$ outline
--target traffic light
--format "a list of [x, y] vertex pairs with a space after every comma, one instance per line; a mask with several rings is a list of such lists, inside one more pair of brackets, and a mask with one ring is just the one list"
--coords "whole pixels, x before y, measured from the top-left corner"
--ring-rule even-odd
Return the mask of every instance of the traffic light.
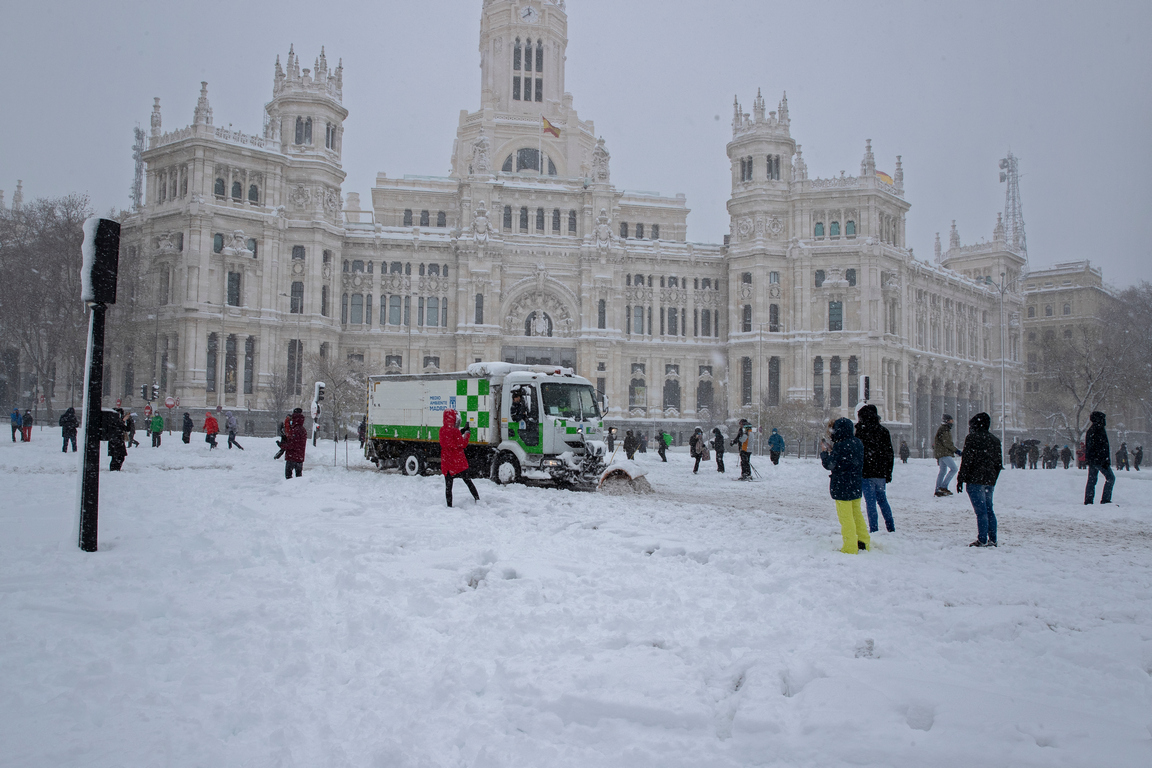
[[147, 401], [148, 397], [147, 385], [144, 384], [140, 385], [141, 398]]
[[325, 385], [321, 382], [317, 382], [315, 395], [316, 393], [315, 401], [318, 403], [324, 401]]
[[152, 386], [152, 392], [151, 401], [157, 401], [159, 394], [159, 385], [154, 383]]

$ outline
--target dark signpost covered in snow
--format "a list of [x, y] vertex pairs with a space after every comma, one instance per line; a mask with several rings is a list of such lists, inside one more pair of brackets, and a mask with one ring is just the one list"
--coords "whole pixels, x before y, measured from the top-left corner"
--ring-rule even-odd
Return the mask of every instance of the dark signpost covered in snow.
[[105, 431], [102, 421], [101, 397], [102, 389], [106, 305], [115, 303], [117, 282], [120, 223], [92, 216], [84, 224], [82, 280], [82, 299], [91, 309], [87, 354], [87, 368], [85, 384], [84, 433], [84, 450], [82, 457], [79, 521], [79, 545], [82, 550], [93, 553], [97, 549], [100, 443]]

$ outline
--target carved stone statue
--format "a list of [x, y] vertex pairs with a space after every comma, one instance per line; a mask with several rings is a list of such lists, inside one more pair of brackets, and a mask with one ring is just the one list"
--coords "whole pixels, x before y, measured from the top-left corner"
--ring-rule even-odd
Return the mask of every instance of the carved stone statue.
[[610, 246], [612, 235], [608, 216], [606, 210], [602, 208], [598, 218], [595, 232], [596, 238], [596, 246], [602, 250], [606, 250]]
[[151, 136], [158, 138], [161, 136], [162, 117], [161, 118], [160, 98], [155, 96], [154, 101], [153, 111], [151, 115]]
[[476, 243], [479, 247], [485, 245], [488, 241], [490, 234], [495, 234], [495, 230], [492, 226], [488, 218], [484, 201], [480, 201], [478, 204], [474, 214], [473, 225], [473, 236]]
[[603, 137], [597, 140], [597, 144], [592, 153], [592, 160], [593, 180], [598, 183], [608, 183], [610, 179], [609, 167], [610, 155], [606, 149]]
[[480, 134], [473, 144], [472, 150], [472, 172], [475, 174], [488, 174], [492, 172], [491, 159], [491, 146], [490, 141], [481, 127]]

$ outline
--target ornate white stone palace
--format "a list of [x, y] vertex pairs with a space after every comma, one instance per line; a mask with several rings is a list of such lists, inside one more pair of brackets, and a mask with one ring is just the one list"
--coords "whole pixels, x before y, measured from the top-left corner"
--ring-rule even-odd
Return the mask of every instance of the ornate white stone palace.
[[[1000, 408], [1000, 294], [972, 278], [982, 275], [1017, 277], [1024, 260], [1000, 242], [964, 249], [954, 234], [951, 249], [934, 264], [916, 260], [905, 242], [906, 202], [899, 156], [891, 176], [878, 170], [868, 141], [859, 176], [813, 179], [791, 134], [787, 97], [771, 112], [758, 94], [749, 115], [736, 103], [727, 154], [732, 169], [731, 235], [723, 245], [688, 242], [686, 198], [620, 190], [612, 184], [607, 144], [577, 112], [564, 86], [568, 20], [563, 0], [484, 0], [480, 27], [481, 107], [461, 114], [448, 177], [379, 175], [366, 208], [357, 193], [343, 191], [343, 66], [331, 69], [323, 51], [309, 70], [290, 48], [285, 66], [279, 60], [261, 134], [249, 135], [215, 126], [204, 83], [191, 125], [164, 134], [157, 99], [147, 150], [146, 203], [125, 225], [124, 243], [151, 260], [159, 312], [156, 349], [149, 349], [161, 388], [188, 406], [266, 409], [273, 387], [285, 385], [302, 401], [311, 390], [304, 361], [309, 355], [352, 356], [379, 372], [453, 371], [482, 358], [571, 365], [608, 394], [612, 418], [680, 430], [750, 413], [755, 404], [817, 399], [831, 413], [851, 414], [857, 374], [870, 375], [872, 398], [897, 434], [929, 440], [942, 411], [966, 414]], [[1020, 293], [1006, 296], [1009, 416], [1014, 427], [1019, 386]]]

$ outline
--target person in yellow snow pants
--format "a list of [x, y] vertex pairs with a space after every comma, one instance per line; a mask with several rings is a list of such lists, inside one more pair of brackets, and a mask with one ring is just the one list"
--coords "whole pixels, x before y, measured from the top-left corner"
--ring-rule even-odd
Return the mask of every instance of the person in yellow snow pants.
[[863, 516], [861, 506], [861, 498], [851, 500], [836, 500], [835, 504], [842, 531], [843, 542], [842, 553], [855, 554], [858, 550], [870, 548], [870, 537], [867, 523]]
[[842, 530], [843, 542], [842, 553], [853, 554], [869, 548], [870, 540], [868, 526], [861, 512], [863, 459], [864, 451], [862, 442], [855, 436], [853, 423], [848, 418], [839, 418], [833, 423], [830, 433], [831, 443], [822, 440], [820, 457], [824, 467], [830, 471], [830, 496], [834, 500]]

